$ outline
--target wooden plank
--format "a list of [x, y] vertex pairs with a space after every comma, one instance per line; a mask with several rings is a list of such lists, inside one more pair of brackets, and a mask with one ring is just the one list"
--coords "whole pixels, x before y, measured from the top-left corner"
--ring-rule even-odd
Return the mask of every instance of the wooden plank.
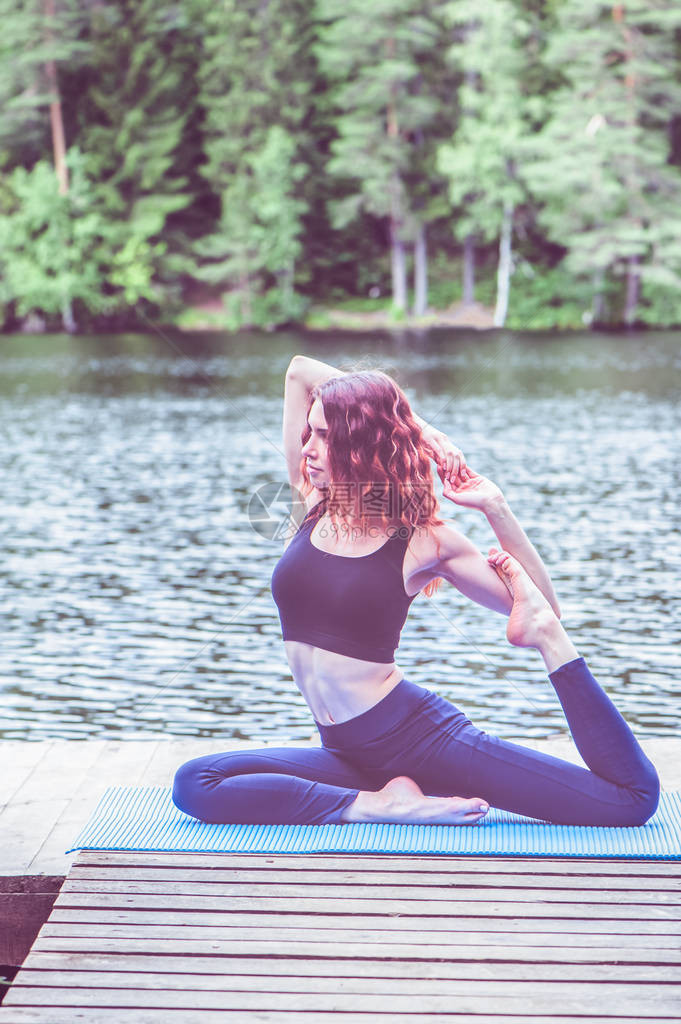
[[[354, 948], [359, 944], [403, 943], [427, 949], [430, 945], [461, 941], [460, 931], [429, 933], [373, 930], [363, 931], [348, 924], [345, 929], [330, 930], [325, 928], [303, 929], [281, 929], [267, 921], [256, 927], [235, 929], [216, 926], [190, 926], [139, 924], [56, 923], [50, 920], [41, 929], [41, 939], [46, 940], [52, 937], [96, 938], [144, 939], [151, 942], [178, 937], [187, 940], [215, 940], [236, 945], [260, 941], [264, 938], [273, 943], [335, 943], [340, 956], [348, 946]], [[565, 946], [615, 945], [619, 948], [640, 949], [642, 940], [639, 934], [622, 934], [608, 938], [592, 933], [586, 920], [580, 934], [566, 934], [558, 930], [538, 935], [530, 926], [521, 931], [507, 931], [502, 928], [480, 934], [480, 940], [490, 945], [501, 942], [505, 944], [554, 946], [561, 943]], [[645, 939], [646, 952], [662, 949], [678, 950], [681, 958], [681, 942], [678, 935], [647, 935]]]
[[[679, 1018], [681, 977], [681, 870], [648, 873], [621, 861], [632, 874], [596, 873], [601, 862], [550, 861], [550, 870], [536, 874], [536, 862], [519, 862], [471, 859], [426, 859], [431, 868], [422, 870], [414, 858], [337, 856], [330, 868], [327, 857], [293, 856], [282, 869], [279, 857], [244, 856], [164, 855], [116, 854], [105, 864], [79, 861], [0, 1011], [0, 1024], [76, 1022], [130, 1024], [157, 1021], [198, 1024], [268, 1020], [298, 1024], [304, 1015], [312, 1021], [347, 1022], [393, 1018], [409, 1024], [474, 1019], [476, 1024], [602, 1022], [671, 1020]], [[365, 872], [357, 865], [368, 860], [376, 866]]]
[[100, 975], [89, 972], [73, 972], [65, 978], [58, 972], [23, 971], [13, 988], [13, 999], [8, 1005], [39, 1003], [46, 999], [42, 989], [63, 990], [62, 1005], [78, 1005], [81, 995], [77, 989], [106, 990], [106, 996], [97, 1000], [98, 1005], [107, 1005], [109, 1000], [125, 1005], [129, 993], [142, 994], [141, 1005], [183, 1006], [187, 1000], [199, 1005], [206, 993], [223, 993], [222, 1004], [229, 1009], [233, 999], [248, 995], [262, 997], [253, 1006], [268, 1006], [281, 996], [300, 994], [311, 997], [307, 1007], [301, 998], [299, 1005], [300, 1010], [336, 1003], [339, 996], [384, 997], [395, 1010], [404, 1005], [410, 1009], [443, 1008], [441, 997], [456, 998], [457, 1007], [470, 1006], [474, 998], [478, 1009], [482, 999], [488, 1012], [502, 1009], [505, 1000], [508, 1009], [531, 1006], [534, 1013], [552, 1013], [558, 998], [566, 1011], [589, 1010], [606, 1004], [612, 1013], [646, 1015], [651, 1012], [662, 1014], [678, 1006], [679, 992], [656, 984], [631, 986], [627, 984], [595, 983], [564, 984], [557, 981], [539, 982], [477, 981], [473, 994], [468, 980], [410, 979], [385, 979], [382, 984], [373, 978], [289, 978], [259, 976], [255, 987], [253, 976], [194, 975], [113, 973]]
[[[640, 943], [635, 950], [607, 943], [578, 946], [561, 943], [559, 938], [555, 946], [549, 946], [538, 936], [536, 945], [501, 944], [485, 936], [484, 943], [441, 943], [422, 947], [411, 943], [385, 943], [380, 950], [385, 959], [404, 959], [406, 949], [410, 959], [455, 959], [464, 961], [499, 960], [538, 962], [577, 963], [582, 962], [597, 963], [628, 962], [646, 964], [681, 964], [680, 948], [651, 948], [648, 941]], [[244, 943], [217, 940], [192, 940], [179, 937], [171, 939], [155, 939], [154, 950], [158, 954], [269, 957], [282, 955], [281, 942], [270, 942], [265, 939], [248, 943], [248, 949]], [[32, 948], [37, 951], [53, 952], [74, 951], [109, 953], [149, 953], [149, 942], [142, 938], [79, 938], [43, 935], [42, 930]], [[286, 957], [312, 957], [338, 959], [338, 946], [336, 942], [308, 941], [304, 942], [287, 942], [285, 951]], [[376, 958], [376, 944], [357, 944], [347, 952], [349, 958]]]
[[[22, 1007], [0, 1008], [0, 1024], [115, 1024], [120, 1024], [122, 1017], [119, 1008], [94, 1007]], [[126, 1014], [126, 1020], [132, 1024], [234, 1024], [245, 1024], [243, 1011], [203, 1010], [199, 1021], [195, 1010], [134, 1008], [134, 1016]], [[474, 1024], [535, 1024], [586, 1024], [582, 1013], [576, 1016], [560, 1014], [556, 1015], [490, 1015], [486, 1013], [472, 1017]], [[463, 1018], [456, 1010], [445, 1013], [419, 1013], [388, 1010], [388, 1014], [407, 1024], [461, 1024]], [[358, 1012], [344, 1013], [341, 1019], [336, 1012], [317, 1011], [311, 1019], [315, 1024], [375, 1024], [380, 1010], [368, 1013]], [[251, 1010], [247, 1021], [259, 1024], [302, 1024], [299, 1011], [281, 1011]], [[632, 1017], [608, 1017], [595, 1012], [588, 1017], [589, 1024], [632, 1024]], [[670, 1017], [647, 1016], [644, 1024], [670, 1024]]]
[[16, 800], [23, 803], [34, 801], [63, 800], [76, 792], [99, 757], [106, 744], [104, 740], [95, 740], [84, 743], [78, 743], [66, 740], [56, 740], [47, 744], [37, 768], [15, 794]]
[[166, 956], [155, 954], [46, 953], [33, 950], [24, 962], [24, 969], [59, 971], [66, 975], [77, 970], [92, 972], [130, 972], [134, 977], [149, 972], [192, 974], [198, 971], [203, 975], [216, 974], [227, 977], [231, 974], [327, 978], [364, 977], [374, 979], [452, 979], [470, 982], [482, 979], [510, 981], [553, 981], [558, 977], [561, 982], [634, 982], [681, 983], [681, 965], [595, 964], [492, 962], [363, 959], [345, 960], [267, 958], [196, 956]]
[[626, 859], [519, 857], [382, 854], [269, 854], [201, 853], [129, 851], [86, 851], [79, 851], [77, 865], [159, 866], [213, 869], [223, 867], [310, 870], [315, 866], [320, 870], [348, 870], [350, 863], [353, 870], [364, 871], [446, 872], [452, 870], [462, 870], [480, 873], [516, 872], [523, 875], [547, 874], [556, 876], [583, 874], [592, 877], [618, 876], [636, 878], [643, 876], [681, 877], [681, 859], [660, 861]]
[[[246, 974], [201, 974], [198, 965], [192, 974], [160, 971], [144, 973], [126, 971], [101, 973], [79, 970], [65, 972], [23, 968], [14, 987], [32, 988], [114, 988], [123, 990], [228, 991], [289, 992], [394, 995], [428, 995], [471, 996], [470, 979], [410, 978], [312, 977], [259, 975], [254, 985], [254, 976]], [[560, 998], [578, 993], [582, 997], [602, 996], [612, 1010], [614, 1000], [635, 998], [639, 1002], [668, 1002], [670, 995], [681, 999], [681, 991], [671, 991], [672, 987], [640, 983], [634, 989], [630, 984], [607, 982], [569, 984], [557, 976], [561, 972], [556, 968], [554, 977], [547, 981], [529, 980], [477, 980], [475, 992], [477, 996], [511, 996], [533, 1002], [534, 996]]]
[[[114, 989], [81, 988], [76, 990], [31, 988], [13, 984], [5, 998], [2, 1006], [33, 1005], [134, 1008], [141, 1007], [159, 1008], [245, 1010], [295, 1010], [300, 1013], [316, 1011], [394, 1013], [433, 1013], [452, 1011], [452, 996], [423, 993], [410, 995], [333, 992], [263, 992], [178, 990]], [[604, 1009], [604, 1004], [614, 1014], [630, 1013], [633, 1017], [649, 1011], [661, 1016], [678, 1014], [679, 1009], [678, 993], [661, 992], [654, 1003], [645, 999], [638, 1001], [633, 993], [623, 1000], [604, 1001], [598, 993], [586, 995], [576, 991], [574, 995], [566, 995], [560, 999], [562, 1013], [585, 1013]], [[513, 996], [513, 986], [507, 986], [507, 992], [497, 996], [485, 993], [484, 1004], [487, 1013], [522, 1012], [528, 1002], [525, 994]], [[462, 990], [456, 997], [457, 1013], [475, 1013], [480, 1010], [481, 1000], [477, 993], [466, 992], [463, 985]], [[549, 996], [542, 1001], [537, 994], [532, 1000], [532, 1009], [539, 1014], [551, 1014], [557, 1003]]]
[[[381, 899], [380, 908], [383, 913], [420, 916], [465, 915], [473, 917], [478, 915], [499, 917], [519, 915], [523, 909], [526, 917], [637, 919], [643, 914], [649, 919], [680, 920], [681, 906], [644, 905], [645, 912], [637, 904], [627, 905], [585, 903], [541, 902], [525, 903], [509, 901], [473, 900], [467, 901], [450, 898], [440, 900]], [[175, 909], [200, 911], [215, 910], [217, 895], [180, 895], [164, 893], [72, 893], [62, 891], [54, 904], [63, 907], [92, 907], [125, 909], [133, 905], [142, 909], [165, 909], [172, 905]], [[272, 893], [263, 897], [237, 896], [229, 898], [229, 909], [241, 911], [267, 911], [285, 914], [288, 908], [296, 912], [341, 914], [366, 913], [376, 908], [376, 899], [347, 897], [311, 898], [298, 895], [285, 899]]]
[[[517, 903], [538, 901], [575, 903], [580, 894], [571, 889], [517, 887], [510, 889], [499, 887], [460, 886], [453, 880], [446, 885], [436, 886], [394, 886], [384, 883], [377, 894], [375, 885], [366, 883], [337, 886], [315, 883], [289, 884], [275, 884], [268, 881], [223, 883], [212, 879], [199, 881], [136, 880], [132, 877], [124, 880], [108, 879], [74, 879], [69, 876], [62, 885], [62, 894], [86, 894], [93, 893], [128, 894], [203, 895], [220, 898], [273, 896], [278, 899], [331, 897], [344, 898], [351, 893], [353, 899], [421, 901], [460, 900], [468, 902], [504, 902]], [[644, 906], [679, 906], [678, 894], [661, 890], [650, 892], [638, 889], [632, 890], [588, 891], [588, 902], [593, 905], [598, 903]]]
[[[94, 939], [139, 939], [152, 943], [178, 938], [188, 942], [222, 942], [236, 948], [241, 946], [245, 952], [253, 942], [259, 945], [265, 938], [271, 948], [278, 942], [280, 948], [294, 942], [310, 948], [316, 943], [335, 944], [338, 955], [350, 956], [359, 945], [369, 948], [383, 945], [390, 943], [410, 947], [417, 946], [426, 954], [431, 945], [461, 944], [462, 940], [461, 932], [439, 932], [435, 935], [418, 933], [368, 932], [348, 928], [344, 931], [331, 932], [327, 929], [289, 929], [263, 928], [239, 929], [194, 927], [178, 930], [176, 926], [152, 925], [59, 925], [48, 922], [41, 930], [41, 940], [44, 944], [53, 938]], [[561, 935], [559, 931], [538, 935], [534, 931], [514, 932], [486, 932], [479, 937], [478, 942], [484, 942], [488, 948], [501, 944], [508, 946], [515, 944], [519, 948], [530, 946], [591, 948], [596, 946], [641, 951], [641, 937], [637, 935], [619, 935], [615, 938], [589, 933], [585, 924], [585, 931], [580, 935]], [[676, 951], [681, 964], [681, 943], [676, 935], [646, 935], [645, 940], [645, 957], [649, 962], [653, 953], [663, 949]]]
[[0, 812], [13, 801], [17, 792], [27, 781], [54, 741], [33, 742], [29, 743], [22, 741], [2, 741], [0, 745], [0, 774], [3, 780], [2, 793], [0, 797]]
[[[124, 740], [120, 741], [107, 741], [101, 744], [96, 758], [71, 794], [68, 802], [52, 826], [27, 867], [26, 871], [57, 872], [64, 874], [77, 854], [66, 856], [64, 851], [68, 849], [83, 825], [87, 821], [111, 780], [116, 779], [120, 785], [138, 785], [144, 780], [148, 764], [160, 742], [159, 740]], [[51, 771], [53, 765], [45, 765], [43, 771]], [[90, 746], [90, 742], [81, 746]]]
[[68, 806], [76, 790], [87, 776], [92, 765], [101, 751], [104, 741], [94, 741], [82, 744], [65, 741], [54, 741], [43, 746], [41, 759], [13, 795], [12, 801], [0, 813], [0, 833], [3, 837], [2, 870], [6, 874], [28, 873], [46, 838]]
[[[294, 912], [276, 916], [276, 926], [280, 929], [327, 929], [332, 931], [343, 928], [394, 930], [408, 932], [453, 930], [469, 932], [499, 930], [500, 922], [494, 918], [449, 916], [445, 917], [421, 917], [381, 915], [377, 906], [373, 915], [307, 915]], [[194, 912], [168, 909], [159, 910], [79, 908], [53, 908], [50, 918], [50, 923], [153, 924], [164, 924], [184, 927], [196, 925], [242, 928], [263, 926], [263, 913], [238, 913], [225, 910]], [[614, 920], [592, 919], [588, 920], [588, 931], [599, 934], [674, 935], [681, 936], [681, 922], [662, 920], [653, 921], [619, 918]], [[534, 933], [559, 931], [563, 934], [584, 931], [584, 920], [574, 919], [533, 918], [531, 927]], [[524, 918], [503, 918], [504, 930], [526, 930], [528, 926]]]
[[[196, 869], [181, 867], [148, 867], [142, 864], [128, 867], [106, 866], [83, 866], [76, 863], [69, 873], [69, 883], [84, 881], [145, 881], [226, 884], [298, 884], [302, 885], [323, 883], [325, 887], [345, 885], [373, 886], [380, 885], [419, 887], [423, 886], [472, 887], [482, 890], [493, 888], [536, 890], [547, 887], [547, 877], [514, 873], [499, 874], [451, 871], [447, 873], [374, 871], [369, 873], [345, 870], [312, 870], [280, 871], [273, 867], [250, 870], [246, 868], [228, 868]], [[563, 874], [551, 879], [551, 891], [595, 889], [602, 892], [632, 889], [632, 878], [612, 875], [603, 878], [585, 875], [571, 876]], [[644, 877], [636, 879], [636, 891], [649, 893], [664, 892], [681, 893], [681, 875], [674, 877], [655, 876], [651, 878]]]

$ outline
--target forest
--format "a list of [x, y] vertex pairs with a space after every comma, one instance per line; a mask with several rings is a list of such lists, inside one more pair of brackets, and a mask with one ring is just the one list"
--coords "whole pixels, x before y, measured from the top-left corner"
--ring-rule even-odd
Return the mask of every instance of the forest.
[[495, 325], [518, 329], [681, 324], [681, 5], [671, 0], [431, 0], [0, 0], [0, 308], [4, 330], [118, 330], [160, 322], [190, 329], [207, 321], [218, 330], [300, 323], [324, 327], [327, 309], [386, 310], [393, 322], [414, 321], [457, 304], [483, 304]]

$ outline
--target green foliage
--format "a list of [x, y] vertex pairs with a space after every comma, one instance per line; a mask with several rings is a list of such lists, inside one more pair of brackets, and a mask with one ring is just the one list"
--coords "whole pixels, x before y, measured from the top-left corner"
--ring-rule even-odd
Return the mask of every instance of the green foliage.
[[58, 184], [53, 168], [42, 160], [30, 171], [17, 167], [6, 180], [0, 215], [0, 263], [2, 270], [0, 281], [0, 298], [6, 305], [14, 301], [19, 317], [35, 311], [50, 315], [61, 315], [66, 303], [75, 299], [98, 302], [101, 283], [98, 274], [88, 258], [97, 240], [99, 224], [97, 218], [87, 212], [87, 188], [82, 176], [76, 173], [73, 193], [69, 196], [59, 196]]
[[112, 286], [121, 290], [127, 304], [133, 295], [152, 295], [151, 278], [155, 279], [157, 298], [163, 293], [162, 285], [192, 265], [187, 258], [188, 242], [166, 227], [173, 215], [190, 207], [195, 198], [189, 189], [191, 161], [198, 157], [189, 128], [196, 111], [196, 90], [189, 86], [195, 71], [196, 40], [182, 4], [152, 0], [102, 0], [91, 8], [89, 30], [91, 65], [78, 81], [84, 93], [78, 108], [78, 136], [90, 180], [95, 184], [93, 202], [101, 218], [110, 225], [109, 237], [114, 250]]
[[568, 0], [559, 7], [557, 28], [547, 48], [546, 61], [562, 71], [563, 83], [551, 98], [549, 117], [541, 133], [525, 142], [527, 180], [539, 205], [539, 221], [548, 236], [566, 249], [565, 268], [574, 277], [588, 283], [595, 301], [603, 286], [629, 273], [634, 259], [643, 284], [678, 292], [681, 285], [681, 250], [677, 241], [681, 228], [678, 195], [681, 188], [681, 172], [669, 163], [669, 117], [681, 100], [674, 32], [681, 30], [681, 9], [661, 0], [633, 0], [620, 8], [590, 0]]
[[549, 328], [570, 329], [582, 329], [590, 324], [592, 318], [590, 289], [572, 275], [561, 265], [553, 269], [539, 268], [523, 262], [516, 268], [506, 327], [517, 330], [537, 330]]
[[528, 131], [529, 117], [533, 107], [532, 100], [524, 96], [522, 91], [523, 43], [528, 33], [528, 24], [521, 19], [510, 0], [496, 0], [494, 4], [482, 5], [471, 0], [456, 0], [445, 5], [445, 14], [459, 37], [450, 50], [450, 58], [461, 71], [463, 80], [459, 96], [461, 115], [453, 140], [438, 149], [438, 168], [448, 178], [450, 199], [457, 211], [453, 232], [460, 240], [472, 233], [486, 241], [496, 240], [500, 233], [505, 205], [515, 208], [524, 198], [521, 158], [522, 141]]
[[[477, 302], [494, 302], [496, 257], [512, 274], [507, 324], [516, 328], [580, 327], [589, 322], [681, 323], [681, 8], [669, 0], [440, 0], [432, 5], [415, 0], [266, 0], [0, 0], [0, 297], [9, 323], [35, 312], [55, 324], [102, 325], [134, 316], [136, 304], [183, 325], [206, 323], [225, 329], [249, 324], [269, 327], [304, 317], [325, 324], [320, 299], [356, 315], [378, 311], [400, 323], [410, 296], [402, 266], [410, 270], [415, 239], [428, 239], [430, 306], [445, 309], [461, 299], [462, 241], [475, 239]], [[70, 178], [68, 194], [60, 195], [55, 174], [49, 105], [61, 100]], [[199, 300], [215, 312], [192, 311], [193, 296]]]
[[[457, 255], [440, 252], [430, 262], [430, 296], [433, 308], [437, 310], [445, 310], [463, 300], [462, 274], [462, 259]], [[476, 302], [486, 306], [493, 306], [496, 287], [496, 256], [491, 251], [481, 250], [478, 255], [478, 263], [476, 285]]]
[[7, 179], [0, 202], [0, 301], [14, 304], [18, 317], [37, 312], [51, 318], [60, 315], [74, 302], [92, 314], [112, 312], [122, 304], [132, 305], [141, 299], [154, 301], [155, 295], [152, 280], [155, 253], [142, 234], [130, 234], [121, 246], [116, 246], [118, 231], [99, 212], [93, 202], [94, 186], [86, 177], [82, 155], [73, 149], [70, 155], [71, 186], [68, 195], [60, 195], [54, 169], [45, 161], [39, 161], [31, 171], [17, 167]]
[[56, 17], [52, 19], [46, 16], [45, 0], [0, 0], [0, 22], [2, 29], [0, 36], [0, 164], [15, 166], [19, 162], [30, 165], [50, 150], [48, 107], [55, 96], [48, 72], [48, 62], [68, 63], [75, 67], [87, 59], [90, 47], [79, 36], [83, 28], [84, 14], [77, 0], [55, 0]]
[[[323, 71], [329, 79], [335, 132], [327, 171], [337, 180], [336, 195], [329, 204], [333, 226], [339, 229], [364, 221], [367, 215], [387, 220], [386, 237], [394, 245], [415, 241], [426, 217], [431, 216], [438, 180], [433, 161], [433, 136], [439, 128], [444, 105], [435, 90], [424, 87], [431, 64], [442, 67], [437, 55], [443, 32], [436, 10], [410, 0], [387, 0], [369, 5], [359, 0], [316, 0], [321, 24], [316, 52]], [[393, 299], [399, 306], [401, 285], [393, 268]]]
[[228, 0], [220, 5], [198, 3], [206, 28], [199, 76], [204, 117], [205, 163], [202, 172], [220, 198], [220, 216], [212, 232], [196, 242], [195, 251], [202, 261], [196, 275], [223, 290], [228, 319], [234, 326], [288, 321], [299, 317], [306, 304], [295, 289], [296, 263], [302, 252], [303, 217], [307, 209], [303, 184], [309, 170], [303, 154], [307, 140], [303, 122], [307, 116], [312, 73], [311, 58], [306, 47], [310, 23], [308, 5], [298, 0], [274, 0], [266, 5]]
[[237, 291], [229, 291], [229, 319], [237, 325], [289, 321], [297, 318], [304, 307], [304, 302], [294, 289], [295, 262], [300, 254], [301, 217], [307, 205], [295, 195], [296, 182], [304, 175], [304, 168], [294, 162], [294, 141], [282, 127], [274, 126], [268, 130], [262, 149], [251, 154], [223, 195], [221, 219], [217, 230], [197, 244], [197, 251], [213, 260], [200, 270], [201, 278], [228, 290], [233, 283]]
[[668, 287], [656, 284], [649, 284], [644, 277], [643, 296], [637, 310], [637, 318], [639, 322], [652, 326], [673, 326], [681, 324], [681, 289], [677, 287]]

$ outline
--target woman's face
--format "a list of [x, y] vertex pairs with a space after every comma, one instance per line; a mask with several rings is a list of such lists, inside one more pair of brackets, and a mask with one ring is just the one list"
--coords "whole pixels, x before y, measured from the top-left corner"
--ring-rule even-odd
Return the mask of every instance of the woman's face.
[[302, 454], [306, 461], [308, 474], [313, 485], [318, 488], [328, 487], [331, 478], [328, 454], [328, 445], [327, 441], [328, 427], [325, 417], [321, 400], [317, 398], [312, 406], [308, 418], [308, 424], [311, 430], [310, 438], [303, 447]]

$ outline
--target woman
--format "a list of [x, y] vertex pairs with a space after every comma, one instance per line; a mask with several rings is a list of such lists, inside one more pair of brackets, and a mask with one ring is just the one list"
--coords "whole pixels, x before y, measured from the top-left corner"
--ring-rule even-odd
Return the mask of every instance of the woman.
[[[441, 433], [415, 415], [399, 386], [382, 371], [344, 373], [317, 360], [295, 355], [286, 374], [284, 407], [284, 444], [291, 485], [306, 495], [307, 515], [276, 566], [271, 580], [291, 671], [316, 721], [323, 746], [240, 750], [193, 759], [178, 770], [172, 796], [178, 808], [208, 822], [263, 823], [306, 823], [383, 822], [471, 824], [481, 821], [490, 805], [557, 823], [592, 825], [638, 825], [655, 812], [659, 793], [658, 776], [623, 719], [589, 671], [559, 621], [558, 604], [545, 566], [495, 485], [469, 468], [462, 453]], [[410, 603], [425, 588], [429, 595], [442, 577], [479, 604], [509, 615], [507, 634], [511, 644], [536, 648], [542, 656], [587, 769], [490, 736], [474, 727], [453, 704], [406, 679], [393, 658]], [[461, 533], [438, 518], [429, 457], [434, 458], [447, 500], [485, 513], [498, 542], [485, 559]]]

